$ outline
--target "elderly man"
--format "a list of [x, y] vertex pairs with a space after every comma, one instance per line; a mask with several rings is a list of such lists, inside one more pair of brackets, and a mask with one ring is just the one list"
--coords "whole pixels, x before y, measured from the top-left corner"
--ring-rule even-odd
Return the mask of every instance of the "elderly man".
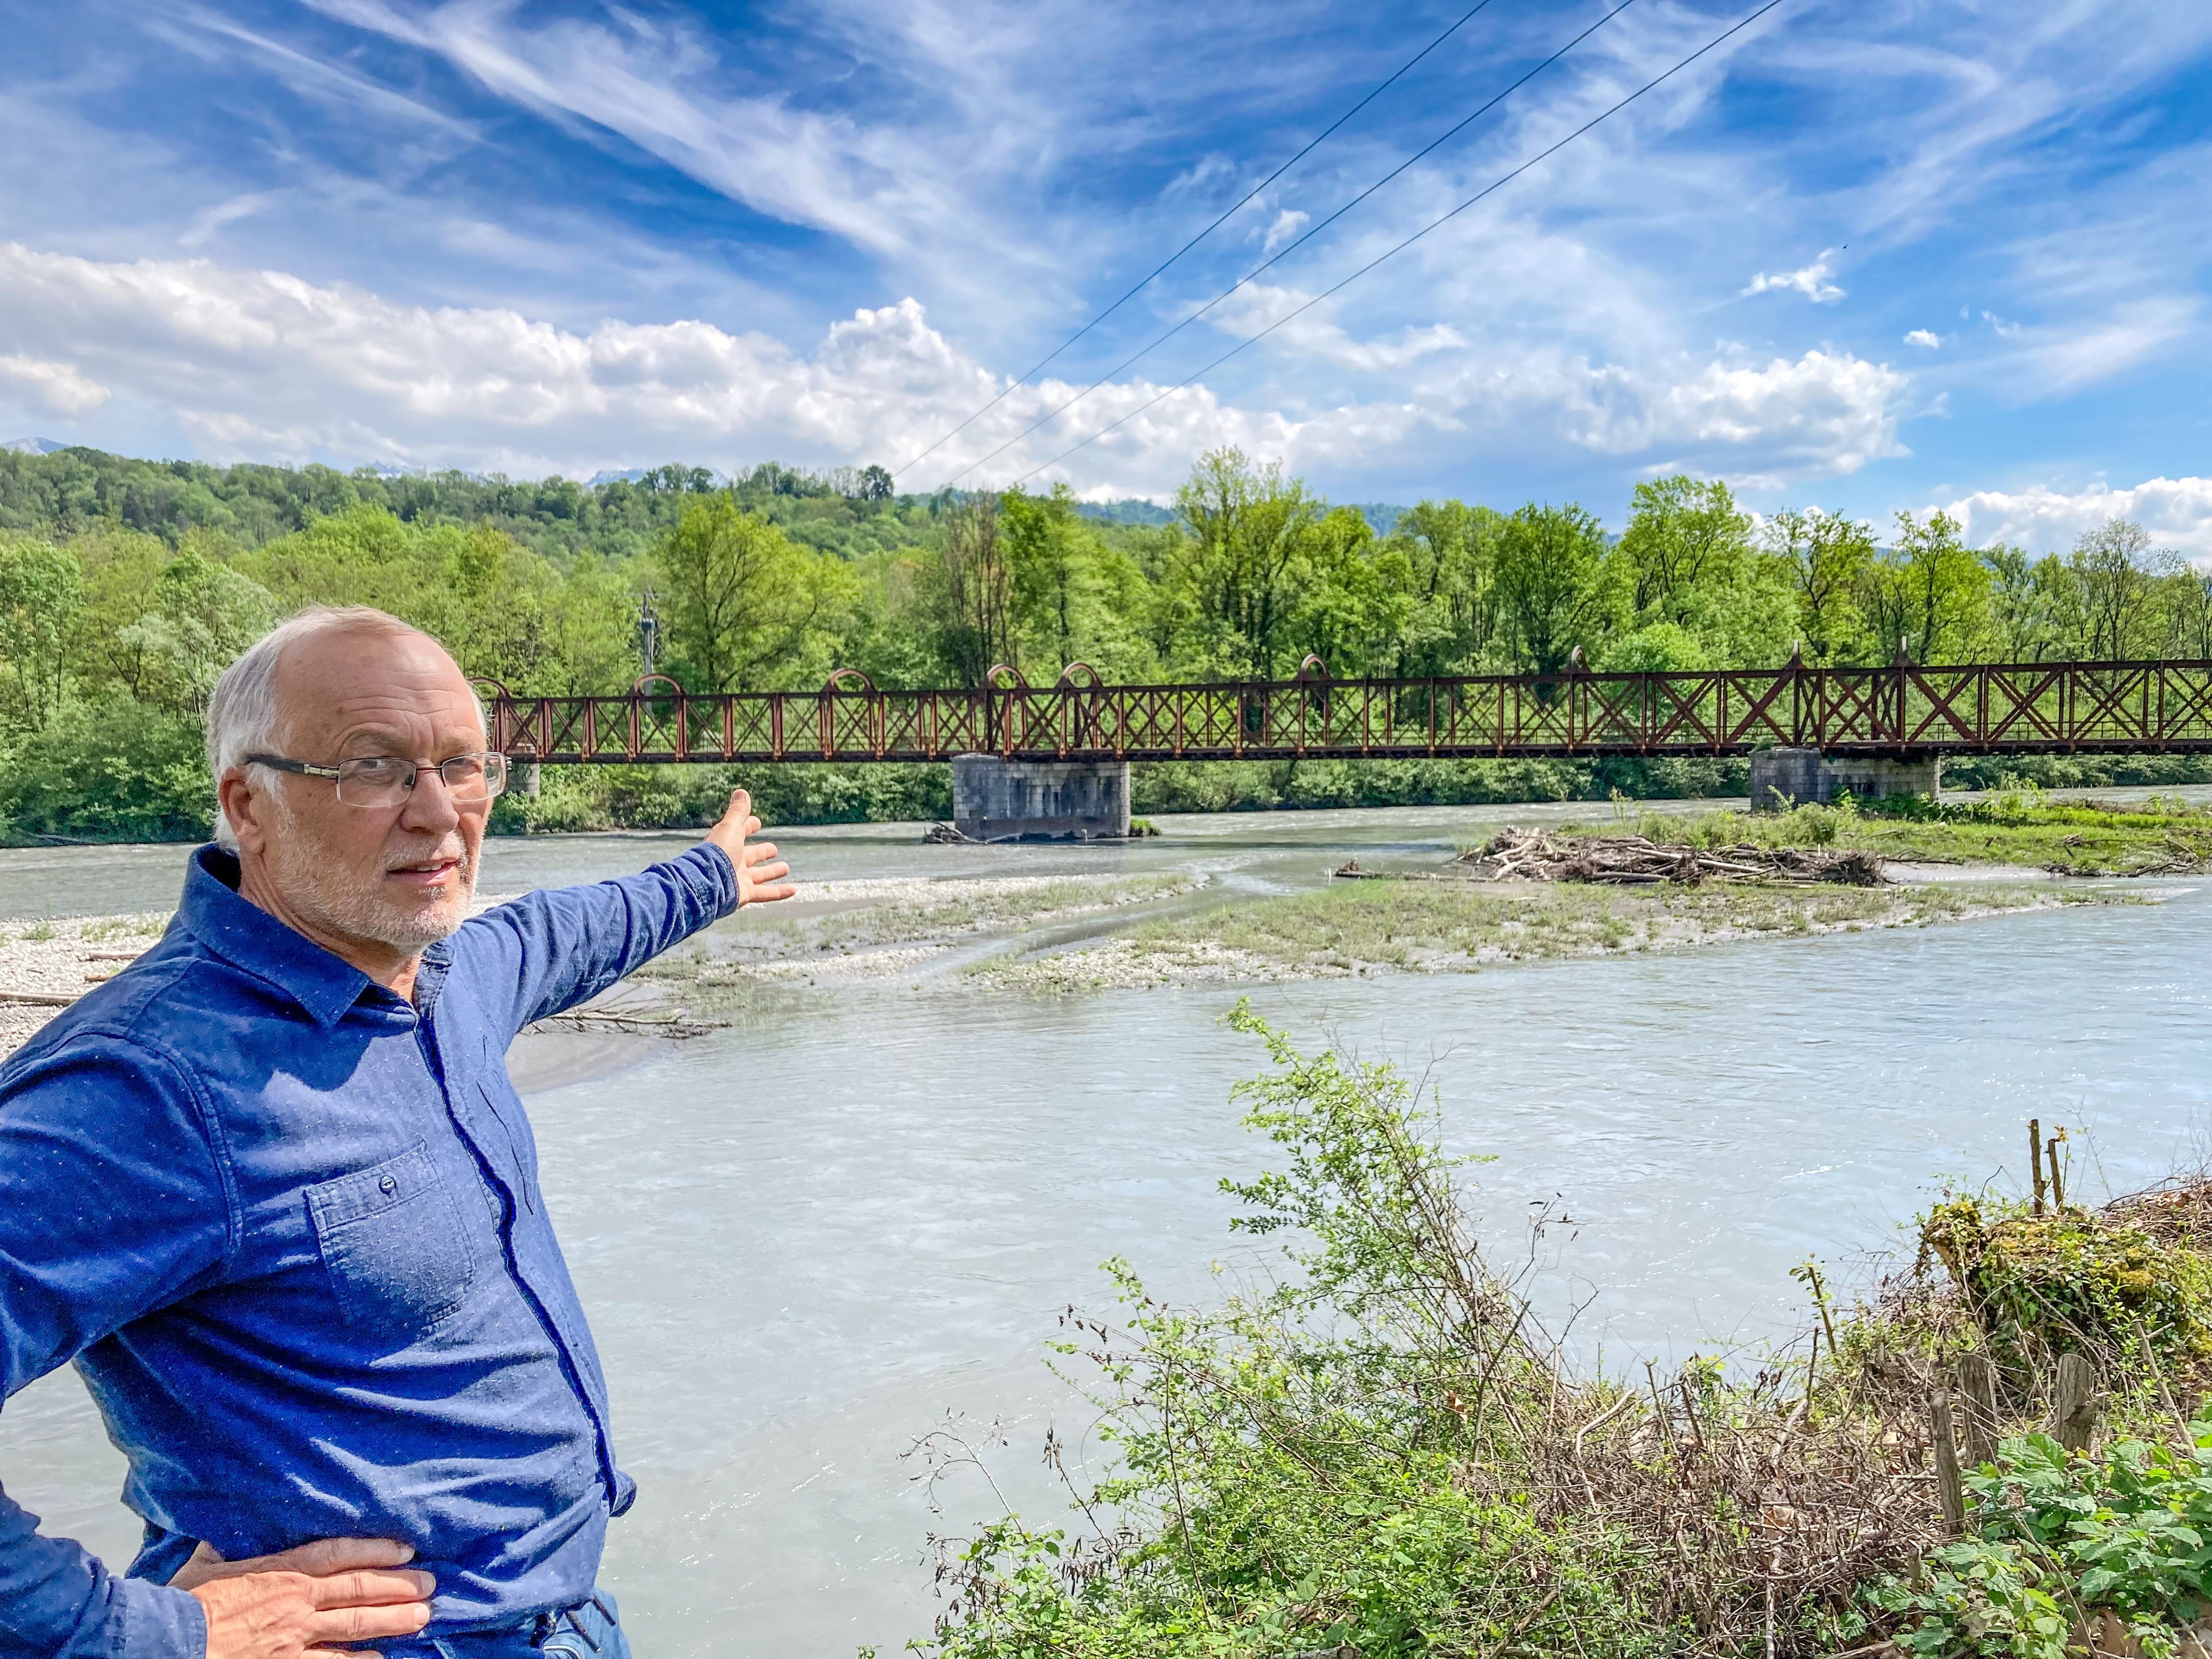
[[131, 1466], [125, 1498], [146, 1522], [145, 1545], [124, 1579], [0, 1496], [0, 1656], [287, 1659], [365, 1644], [392, 1659], [509, 1659], [555, 1650], [617, 1659], [628, 1651], [596, 1576], [606, 1527], [635, 1490], [614, 1462], [602, 1369], [548, 1218], [532, 1133], [502, 1058], [521, 1027], [580, 1002], [738, 906], [792, 894], [742, 791], [699, 847], [634, 877], [532, 895], [470, 918], [480, 842], [505, 773], [465, 677], [436, 642], [381, 612], [349, 609], [295, 617], [240, 657], [215, 690], [208, 724], [222, 843], [193, 856], [176, 920], [157, 946], [60, 1017], [0, 1068], [0, 1382], [8, 1395], [74, 1359]]

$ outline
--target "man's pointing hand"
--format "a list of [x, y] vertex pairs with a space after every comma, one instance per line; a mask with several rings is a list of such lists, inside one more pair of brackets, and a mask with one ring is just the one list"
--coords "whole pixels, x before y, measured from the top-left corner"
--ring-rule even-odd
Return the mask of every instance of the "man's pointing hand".
[[761, 822], [752, 812], [749, 793], [744, 789], [732, 790], [725, 816], [708, 832], [704, 840], [720, 848], [729, 857], [737, 872], [738, 906], [791, 898], [796, 892], [795, 886], [781, 878], [788, 875], [788, 865], [779, 860], [773, 842], [748, 843], [747, 838], [761, 830]]
[[173, 1587], [187, 1589], [201, 1601], [207, 1622], [207, 1659], [366, 1659], [361, 1652], [341, 1653], [340, 1647], [416, 1633], [429, 1623], [434, 1582], [427, 1571], [400, 1569], [414, 1556], [412, 1547], [389, 1540], [323, 1540], [273, 1555], [227, 1562], [204, 1543], [171, 1582]]

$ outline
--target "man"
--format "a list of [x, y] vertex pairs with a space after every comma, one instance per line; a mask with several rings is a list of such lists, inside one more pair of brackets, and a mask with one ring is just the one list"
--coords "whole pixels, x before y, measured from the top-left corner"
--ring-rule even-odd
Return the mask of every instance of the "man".
[[601, 1367], [548, 1219], [530, 1127], [505, 1070], [504, 1052], [521, 1027], [583, 1000], [738, 905], [791, 896], [742, 790], [700, 847], [633, 878], [532, 895], [469, 919], [485, 818], [506, 775], [465, 677], [436, 642], [381, 612], [350, 609], [295, 617], [240, 657], [214, 690], [207, 732], [221, 843], [194, 854], [177, 918], [157, 947], [69, 1009], [0, 1068], [0, 1382], [6, 1395], [74, 1359], [131, 1466], [125, 1498], [146, 1522], [145, 1545], [124, 1579], [0, 1496], [0, 1656], [7, 1659], [325, 1659], [339, 1644], [367, 1644], [392, 1659], [509, 1659], [557, 1649], [620, 1659], [628, 1652], [596, 1575], [606, 1525], [635, 1492], [612, 1457]]

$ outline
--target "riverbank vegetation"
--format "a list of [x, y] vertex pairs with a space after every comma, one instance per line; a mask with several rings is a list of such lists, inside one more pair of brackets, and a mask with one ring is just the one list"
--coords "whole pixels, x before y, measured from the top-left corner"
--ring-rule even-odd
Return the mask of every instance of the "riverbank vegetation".
[[944, 1617], [916, 1649], [935, 1659], [1410, 1659], [1415, 1655], [1480, 1659], [1790, 1659], [1847, 1653], [2062, 1659], [2070, 1651], [2195, 1655], [2191, 1628], [2212, 1608], [2203, 1529], [2212, 1519], [2212, 1423], [2190, 1423], [2212, 1350], [2212, 1188], [2198, 1179], [2094, 1211], [2053, 1194], [1950, 1194], [1922, 1218], [1922, 1250], [1847, 1309], [1813, 1264], [1801, 1337], [1759, 1352], [1609, 1376], [1588, 1370], [1483, 1249], [1433, 1103], [1392, 1066], [1303, 1052], [1240, 1007], [1231, 1024], [1266, 1042], [1270, 1069], [1237, 1091], [1247, 1126], [1269, 1143], [1268, 1173], [1223, 1185], [1243, 1206], [1232, 1226], [1258, 1253], [1209, 1306], [1165, 1306], [1121, 1263], [1109, 1264], [1115, 1310], [1070, 1316], [1051, 1348], [1097, 1414], [1085, 1445], [1044, 1438], [1071, 1498], [1064, 1516], [1012, 1515], [943, 1548]]
[[1933, 884], [1872, 888], [1754, 884], [1617, 887], [1577, 884], [1489, 884], [1463, 877], [1340, 882], [1316, 891], [1239, 901], [1144, 926], [1070, 950], [986, 963], [975, 969], [997, 982], [1058, 992], [1240, 980], [1357, 976], [1387, 972], [1452, 973], [1546, 959], [1662, 951], [1738, 941], [1925, 925], [2057, 906], [2142, 902], [2148, 895], [2022, 883]]
[[1723, 811], [1690, 815], [1639, 814], [1633, 819], [1572, 825], [1571, 833], [1635, 833], [1713, 849], [1735, 845], [1867, 850], [1891, 861], [2022, 866], [2077, 877], [2182, 874], [2212, 869], [2212, 805], [2158, 794], [2133, 805], [2051, 797], [2040, 790], [2015, 785], [1979, 800], [1936, 802], [1902, 797], [1863, 809], [1848, 800], [1832, 806], [1808, 805], [1771, 815]]
[[[998, 663], [1046, 684], [1079, 659], [1115, 681], [1285, 677], [1314, 653], [1339, 677], [1560, 669], [1577, 650], [1595, 668], [1650, 669], [1823, 662], [2130, 656], [2212, 656], [2212, 588], [2131, 524], [2106, 524], [2065, 551], [1967, 548], [1960, 526], [1940, 514], [1880, 527], [1809, 508], [1755, 524], [1720, 483], [1676, 477], [1638, 484], [1614, 537], [1581, 504], [1532, 502], [1509, 512], [1445, 498], [1370, 516], [1231, 449], [1200, 457], [1164, 523], [1093, 517], [1066, 491], [898, 497], [880, 467], [814, 474], [768, 463], [733, 477], [674, 465], [594, 484], [139, 461], [74, 448], [47, 455], [0, 452], [0, 838], [172, 839], [204, 834], [210, 808], [197, 725], [213, 676], [276, 618], [309, 603], [377, 604], [440, 636], [468, 668], [521, 693], [620, 692], [640, 672], [641, 617], [650, 595], [656, 667], [696, 692], [817, 686], [834, 665], [858, 666], [880, 685], [975, 684]], [[1721, 793], [1741, 789], [1741, 763], [1333, 763], [1148, 769], [1136, 784], [1139, 811]], [[543, 797], [501, 804], [501, 830], [693, 825], [727, 789], [719, 769], [592, 769], [549, 774]], [[943, 768], [787, 768], [745, 780], [781, 821], [944, 816]]]

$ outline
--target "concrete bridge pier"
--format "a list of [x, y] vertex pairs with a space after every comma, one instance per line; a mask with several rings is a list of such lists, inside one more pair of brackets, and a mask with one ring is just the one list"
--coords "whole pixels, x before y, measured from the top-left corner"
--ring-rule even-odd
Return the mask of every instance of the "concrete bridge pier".
[[1127, 762], [1012, 762], [981, 753], [956, 755], [952, 761], [954, 828], [974, 841], [1126, 839], [1130, 830], [1130, 768]]
[[1830, 756], [1814, 747], [1778, 747], [1753, 753], [1749, 764], [1749, 791], [1753, 811], [1777, 811], [1790, 805], [1827, 804], [1846, 793], [1860, 800], [1878, 800], [1893, 794], [1940, 797], [1940, 757], [1911, 759]]

